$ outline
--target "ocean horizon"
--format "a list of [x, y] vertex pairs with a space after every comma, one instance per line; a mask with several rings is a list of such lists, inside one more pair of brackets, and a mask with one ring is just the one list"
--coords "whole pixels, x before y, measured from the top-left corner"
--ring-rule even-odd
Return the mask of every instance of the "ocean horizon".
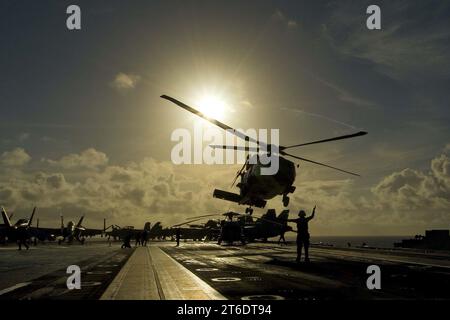
[[[315, 244], [320, 243], [326, 245], [332, 245], [336, 247], [348, 247], [349, 242], [352, 247], [361, 246], [364, 244], [371, 247], [388, 248], [394, 248], [394, 243], [399, 242], [404, 239], [409, 239], [415, 237], [410, 235], [398, 235], [394, 236], [311, 236], [310, 242]], [[286, 240], [291, 241], [295, 241], [297, 235], [286, 235]]]

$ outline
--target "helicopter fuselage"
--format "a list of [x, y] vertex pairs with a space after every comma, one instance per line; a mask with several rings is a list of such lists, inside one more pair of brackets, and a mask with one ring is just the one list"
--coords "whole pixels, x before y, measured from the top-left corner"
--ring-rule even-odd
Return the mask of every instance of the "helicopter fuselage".
[[242, 173], [240, 183], [237, 185], [240, 189], [240, 195], [242, 198], [241, 204], [251, 204], [263, 200], [269, 200], [279, 195], [286, 195], [293, 192], [296, 188], [292, 186], [296, 177], [296, 171], [294, 163], [282, 157], [279, 157], [279, 169], [277, 173], [273, 175], [261, 175], [261, 168], [265, 166], [259, 162], [255, 164], [248, 164], [245, 172]]

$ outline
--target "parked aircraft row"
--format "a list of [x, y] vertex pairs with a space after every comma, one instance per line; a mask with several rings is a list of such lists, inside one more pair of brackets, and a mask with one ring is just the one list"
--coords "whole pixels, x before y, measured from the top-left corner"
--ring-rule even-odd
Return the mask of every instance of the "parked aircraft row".
[[95, 236], [103, 233], [105, 231], [101, 229], [91, 229], [83, 227], [82, 224], [84, 217], [83, 215], [76, 224], [70, 220], [65, 226], [63, 217], [61, 215], [61, 224], [59, 228], [40, 227], [38, 219], [36, 226], [32, 226], [33, 219], [37, 208], [35, 206], [32, 212], [30, 218], [23, 218], [18, 220], [14, 223], [11, 222], [12, 215], [8, 215], [5, 209], [2, 206], [1, 211], [3, 221], [3, 225], [0, 225], [0, 243], [9, 242], [26, 241], [32, 239], [36, 241], [53, 241], [58, 240], [59, 243], [66, 242], [71, 243], [75, 240], [83, 244], [85, 237]]
[[[202, 240], [209, 241], [218, 241], [219, 244], [226, 243], [240, 242], [244, 243], [259, 240], [266, 241], [270, 238], [284, 235], [293, 229], [287, 225], [289, 210], [283, 210], [277, 217], [274, 209], [269, 209], [266, 214], [259, 217], [248, 214], [241, 214], [233, 212], [228, 212], [221, 214], [213, 214], [194, 217], [187, 221], [164, 228], [159, 221], [152, 226], [150, 222], [146, 222], [142, 230], [129, 226], [121, 227], [117, 225], [111, 225], [107, 227], [105, 218], [103, 229], [94, 229], [86, 228], [82, 225], [84, 217], [83, 215], [76, 224], [70, 220], [65, 226], [63, 217], [61, 215], [61, 223], [59, 228], [40, 227], [38, 219], [36, 226], [32, 226], [33, 219], [36, 212], [36, 206], [32, 212], [30, 218], [22, 218], [13, 223], [11, 221], [12, 215], [8, 215], [3, 207], [1, 211], [3, 223], [0, 227], [0, 243], [27, 241], [56, 241], [60, 244], [64, 242], [71, 243], [75, 241], [84, 244], [85, 238], [100, 235], [116, 240], [132, 239], [155, 240], [161, 240], [174, 239], [178, 230], [182, 239], [198, 241]], [[199, 223], [199, 221], [209, 219], [204, 223]]]

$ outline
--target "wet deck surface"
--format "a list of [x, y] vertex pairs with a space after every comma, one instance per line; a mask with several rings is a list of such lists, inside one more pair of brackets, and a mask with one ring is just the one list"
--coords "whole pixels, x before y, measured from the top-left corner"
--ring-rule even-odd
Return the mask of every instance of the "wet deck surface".
[[[219, 246], [213, 243], [183, 243], [177, 248], [172, 242], [153, 242], [148, 247], [121, 249], [118, 243], [93, 242], [83, 246], [74, 244], [62, 246], [51, 244], [34, 247], [28, 251], [18, 252], [14, 246], [0, 247], [0, 299], [139, 299], [289, 299], [312, 300], [347, 299], [450, 299], [450, 256], [446, 254], [427, 254], [401, 251], [318, 247], [310, 248], [311, 264], [295, 264], [295, 245], [283, 246], [271, 243], [256, 243], [245, 246]], [[82, 290], [68, 290], [66, 286], [67, 277], [66, 270], [69, 265], [79, 265], [82, 271]], [[367, 290], [367, 266], [374, 264], [381, 268], [381, 290]]]
[[[95, 243], [82, 246], [78, 244], [66, 245], [49, 244], [32, 247], [28, 250], [18, 251], [14, 246], [0, 247], [0, 299], [98, 299], [126, 262], [133, 250], [121, 250], [119, 245], [110, 246], [105, 243]], [[66, 283], [68, 277], [67, 268], [71, 265], [78, 265], [81, 270], [81, 290], [68, 290]]]
[[[450, 284], [450, 260], [448, 255], [431, 255], [383, 250], [346, 249], [311, 247], [311, 263], [295, 264], [295, 246], [282, 246], [269, 244], [251, 244], [244, 247], [222, 247], [212, 244], [188, 244], [179, 248], [169, 247], [163, 249], [175, 258], [175, 259], [216, 289], [229, 299], [245, 299], [262, 298], [311, 300], [338, 299], [450, 299], [450, 292], [446, 289]], [[381, 290], [368, 290], [366, 284], [368, 276], [367, 266], [377, 264], [381, 270]]]

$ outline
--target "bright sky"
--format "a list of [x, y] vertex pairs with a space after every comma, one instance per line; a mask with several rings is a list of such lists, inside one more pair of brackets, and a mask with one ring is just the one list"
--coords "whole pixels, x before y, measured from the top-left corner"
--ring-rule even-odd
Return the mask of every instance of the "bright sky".
[[[145, 221], [173, 224], [190, 216], [219, 212], [229, 208], [245, 210], [211, 197], [215, 187], [228, 189], [239, 165], [199, 166], [174, 166], [170, 161], [172, 131], [178, 128], [192, 129], [197, 118], [158, 97], [163, 94], [171, 95], [236, 128], [280, 128], [280, 144], [288, 145], [365, 130], [370, 134], [356, 139], [306, 147], [294, 154], [360, 173], [363, 177], [357, 178], [301, 162], [290, 207], [292, 217], [302, 208], [309, 210], [317, 203], [317, 219], [311, 226], [312, 232], [322, 235], [415, 234], [431, 228], [449, 228], [450, 216], [450, 110], [448, 104], [450, 100], [450, 3], [446, 1], [377, 1], [382, 11], [382, 30], [369, 31], [366, 27], [366, 8], [372, 1], [224, 1], [76, 1], [82, 12], [82, 31], [66, 30], [66, 8], [73, 1], [2, 1], [0, 5], [1, 70], [0, 183], [0, 204], [26, 217], [35, 203], [43, 225], [57, 225], [60, 212], [72, 220], [86, 213], [86, 226], [100, 227], [105, 216], [111, 223], [143, 226]], [[268, 208], [282, 209], [278, 198], [269, 202]]]

